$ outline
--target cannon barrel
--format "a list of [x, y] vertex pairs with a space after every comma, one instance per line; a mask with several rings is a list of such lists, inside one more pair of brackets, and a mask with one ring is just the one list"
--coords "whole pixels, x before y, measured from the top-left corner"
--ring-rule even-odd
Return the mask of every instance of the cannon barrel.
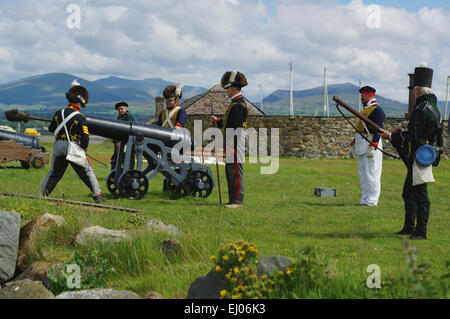
[[12, 132], [4, 130], [0, 130], [0, 140], [11, 140], [17, 142], [15, 143], [20, 143], [33, 149], [39, 149], [39, 144], [38, 137], [36, 136], [31, 136], [20, 133]]
[[128, 140], [129, 136], [135, 136], [142, 135], [142, 136], [154, 139], [159, 140], [169, 147], [172, 147], [182, 141], [191, 144], [189, 133], [184, 130], [178, 129], [169, 129], [154, 125], [141, 123], [106, 119], [88, 116], [86, 119], [90, 134], [98, 135], [103, 137], [122, 141], [124, 142]]

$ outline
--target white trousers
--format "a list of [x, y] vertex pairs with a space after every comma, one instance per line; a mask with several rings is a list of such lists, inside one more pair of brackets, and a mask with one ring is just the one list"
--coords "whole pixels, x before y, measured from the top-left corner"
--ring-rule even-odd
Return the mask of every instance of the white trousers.
[[[368, 158], [366, 154], [358, 156], [358, 173], [360, 184], [362, 191], [362, 195], [360, 201], [360, 205], [376, 206], [380, 195], [381, 187], [382, 160], [383, 156], [382, 152], [376, 149], [372, 158]], [[381, 138], [377, 146], [382, 150], [382, 143]]]

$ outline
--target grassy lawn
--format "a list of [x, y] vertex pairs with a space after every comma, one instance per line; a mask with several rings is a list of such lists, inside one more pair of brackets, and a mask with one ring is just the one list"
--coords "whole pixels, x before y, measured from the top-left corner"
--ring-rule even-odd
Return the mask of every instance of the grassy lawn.
[[[401, 194], [406, 169], [401, 161], [387, 160], [383, 161], [382, 190], [378, 207], [358, 207], [360, 192], [356, 159], [338, 160], [318, 160], [281, 158], [279, 172], [273, 175], [260, 175], [260, 164], [245, 164], [245, 206], [237, 210], [230, 210], [220, 207], [217, 186], [206, 200], [186, 198], [171, 200], [169, 195], [162, 193], [162, 175], [151, 180], [148, 194], [142, 200], [113, 199], [108, 195], [105, 179], [110, 170], [92, 161], [93, 167], [103, 191], [108, 199], [106, 204], [141, 209], [146, 217], [153, 217], [178, 228], [187, 235], [179, 238], [183, 252], [182, 256], [165, 257], [158, 246], [169, 235], [159, 234], [137, 236], [119, 244], [107, 244], [85, 247], [75, 247], [73, 239], [82, 227], [98, 225], [111, 229], [124, 229], [129, 213], [86, 207], [54, 204], [46, 201], [0, 196], [0, 209], [23, 211], [23, 224], [41, 214], [48, 213], [63, 215], [68, 223], [60, 229], [54, 229], [40, 239], [33, 260], [68, 261], [74, 249], [82, 253], [93, 251], [106, 257], [116, 271], [108, 276], [106, 286], [118, 289], [129, 289], [143, 295], [150, 291], [157, 291], [166, 298], [185, 298], [190, 285], [197, 277], [208, 272], [215, 265], [210, 259], [226, 242], [242, 240], [253, 243], [258, 247], [258, 258], [269, 256], [298, 257], [303, 248], [313, 245], [320, 258], [335, 268], [336, 291], [329, 296], [318, 294], [311, 297], [365, 298], [379, 296], [366, 287], [367, 265], [376, 264], [380, 266], [382, 281], [389, 276], [398, 277], [405, 274], [407, 268], [402, 237], [393, 234], [402, 228], [404, 212]], [[438, 298], [450, 298], [449, 279], [440, 280], [441, 276], [450, 272], [445, 264], [450, 260], [450, 191], [450, 161], [444, 160], [433, 171], [436, 182], [428, 186], [431, 203], [431, 212], [428, 227], [428, 240], [411, 242], [417, 249], [418, 263], [426, 262], [433, 284], [440, 287]], [[17, 168], [0, 168], [0, 191], [35, 194], [49, 168], [23, 170], [19, 163], [4, 165]], [[70, 168], [50, 196], [54, 197], [93, 202], [88, 189]], [[89, 146], [89, 154], [108, 164], [112, 151], [112, 142]], [[337, 198], [318, 198], [313, 195], [314, 187], [329, 187], [337, 189]], [[227, 202], [227, 191], [224, 167], [220, 166], [222, 197]], [[51, 151], [52, 143], [40, 143]]]

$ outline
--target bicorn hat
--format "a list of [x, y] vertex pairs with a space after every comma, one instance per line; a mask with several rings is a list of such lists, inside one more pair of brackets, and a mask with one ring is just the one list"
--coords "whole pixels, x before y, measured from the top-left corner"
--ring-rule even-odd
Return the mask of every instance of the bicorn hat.
[[235, 70], [231, 71], [228, 71], [223, 74], [221, 81], [221, 86], [225, 89], [226, 89], [232, 86], [240, 89], [240, 88], [244, 87], [248, 84], [245, 75], [240, 72], [239, 72]]

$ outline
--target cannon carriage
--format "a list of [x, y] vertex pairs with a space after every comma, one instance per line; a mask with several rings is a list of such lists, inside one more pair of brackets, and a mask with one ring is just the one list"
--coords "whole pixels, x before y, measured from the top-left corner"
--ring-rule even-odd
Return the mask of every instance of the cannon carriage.
[[[215, 185], [212, 170], [207, 166], [195, 162], [194, 157], [181, 154], [177, 151], [179, 145], [193, 149], [189, 132], [183, 129], [170, 129], [148, 124], [90, 117], [86, 117], [87, 125], [90, 133], [99, 136], [120, 141], [116, 167], [112, 169], [106, 179], [107, 187], [111, 194], [131, 199], [140, 199], [147, 193], [149, 181], [160, 172], [165, 177], [169, 184], [169, 190], [184, 195], [206, 198], [210, 195]], [[26, 112], [21, 113], [17, 110], [11, 110], [4, 113], [9, 121], [20, 121], [27, 122], [31, 119], [50, 122], [50, 119], [33, 116]]]
[[27, 169], [31, 167], [38, 168], [36, 169], [42, 168], [49, 163], [49, 154], [43, 146], [39, 146], [38, 136], [32, 136], [0, 129], [0, 164], [1, 164], [13, 161], [20, 161], [22, 167]]
[[214, 186], [214, 179], [210, 167], [195, 162], [194, 157], [185, 155], [178, 151], [184, 146], [192, 150], [192, 145], [188, 131], [181, 129], [170, 129], [148, 124], [103, 119], [94, 117], [86, 117], [90, 133], [104, 137], [120, 141], [116, 165], [106, 178], [107, 187], [111, 194], [131, 199], [140, 199], [147, 193], [149, 181], [160, 172], [168, 182], [170, 191], [184, 195], [205, 198], [209, 196]]

